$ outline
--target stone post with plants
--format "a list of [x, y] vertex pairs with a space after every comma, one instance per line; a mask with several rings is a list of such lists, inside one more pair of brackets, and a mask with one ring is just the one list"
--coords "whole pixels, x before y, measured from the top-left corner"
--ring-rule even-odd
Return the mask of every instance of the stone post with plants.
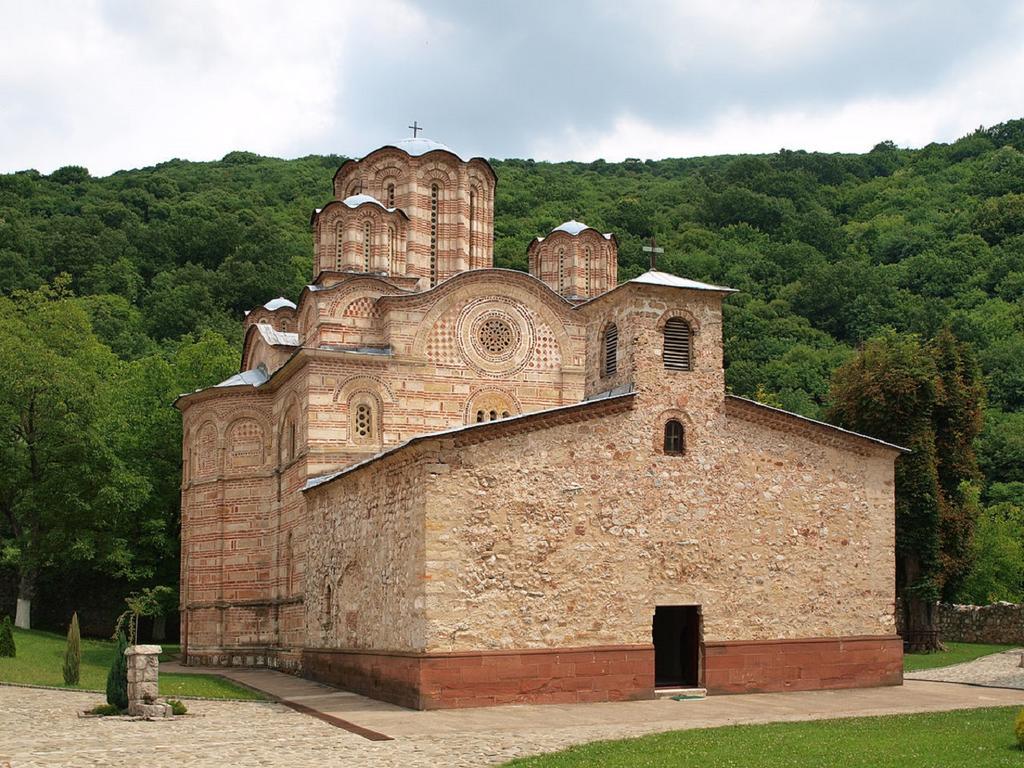
[[66, 685], [74, 686], [79, 684], [80, 676], [81, 651], [80, 630], [76, 612], [74, 612], [69, 627], [63, 665], [63, 678]]

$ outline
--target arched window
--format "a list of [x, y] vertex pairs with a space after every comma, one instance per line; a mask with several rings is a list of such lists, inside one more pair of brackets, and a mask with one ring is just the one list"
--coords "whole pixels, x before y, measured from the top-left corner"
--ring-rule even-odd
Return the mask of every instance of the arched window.
[[376, 444], [378, 440], [379, 424], [379, 403], [374, 395], [365, 392], [354, 395], [348, 405], [349, 415], [350, 437], [353, 442], [359, 444]]
[[681, 455], [685, 453], [685, 433], [684, 428], [681, 422], [675, 419], [671, 419], [666, 422], [664, 430], [664, 453], [670, 455]]
[[609, 324], [605, 329], [603, 335], [602, 347], [603, 359], [601, 368], [602, 376], [607, 377], [614, 375], [617, 370], [617, 326], [614, 324]]
[[559, 293], [564, 293], [565, 289], [566, 255], [564, 246], [559, 248], [557, 252], [558, 260], [558, 279]]
[[387, 186], [386, 195], [386, 207], [391, 208], [395, 208], [395, 184], [390, 182]]
[[430, 234], [430, 286], [433, 287], [437, 284], [438, 266], [437, 262], [438, 258], [438, 226], [439, 204], [439, 185], [435, 183], [431, 185], [431, 203]]
[[391, 272], [397, 272], [396, 255], [396, 233], [394, 227], [388, 227], [388, 258], [389, 268]]
[[340, 220], [336, 225], [335, 230], [336, 249], [335, 253], [334, 266], [335, 271], [341, 271], [344, 260], [343, 248], [344, 240], [344, 231], [343, 224]]
[[469, 197], [469, 236], [468, 240], [469, 246], [469, 265], [471, 269], [474, 265], [474, 256], [475, 252], [474, 245], [475, 218], [476, 200], [475, 192], [471, 191]]
[[293, 587], [292, 573], [293, 551], [293, 532], [289, 531], [286, 537], [285, 552], [284, 556], [285, 560], [285, 586], [286, 588], [285, 595], [290, 597]]
[[371, 407], [365, 403], [361, 403], [357, 405], [355, 415], [355, 431], [357, 439], [371, 439], [373, 434], [373, 416]]
[[691, 371], [691, 331], [689, 323], [680, 318], [670, 318], [666, 323], [664, 329], [664, 349], [663, 356], [665, 369]]
[[591, 294], [591, 270], [592, 250], [590, 246], [584, 247], [584, 262], [583, 266], [584, 274], [584, 294], [589, 298]]
[[287, 458], [289, 461], [295, 458], [297, 449], [296, 440], [296, 423], [290, 419], [287, 424]]
[[333, 591], [330, 584], [326, 584], [324, 591], [324, 603], [322, 611], [322, 622], [324, 627], [328, 629], [332, 627], [334, 615], [333, 595]]
[[363, 226], [363, 263], [365, 272], [371, 271], [371, 251], [372, 229], [370, 220], [365, 220]]

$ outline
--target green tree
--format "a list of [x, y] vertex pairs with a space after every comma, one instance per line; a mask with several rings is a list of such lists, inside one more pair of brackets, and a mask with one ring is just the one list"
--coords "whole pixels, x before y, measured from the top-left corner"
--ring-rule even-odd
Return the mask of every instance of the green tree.
[[13, 624], [9, 615], [5, 615], [2, 621], [0, 621], [0, 658], [5, 657], [10, 658], [16, 657], [16, 647], [13, 632]]
[[65, 685], [78, 685], [80, 677], [81, 649], [79, 625], [76, 611], [72, 616], [67, 635], [67, 640], [62, 669]]
[[4, 562], [17, 568], [19, 581], [16, 625], [29, 628], [31, 605], [40, 571], [56, 563], [86, 562], [117, 571], [116, 564], [130, 558], [129, 544], [117, 535], [118, 521], [130, 518], [144, 491], [137, 478], [126, 471], [100, 426], [115, 395], [107, 385], [110, 374], [118, 369], [118, 360], [92, 333], [86, 314], [64, 293], [64, 283], [28, 294], [17, 294], [14, 299], [0, 298], [0, 310], [5, 318], [5, 332], [0, 339], [0, 369], [5, 377], [0, 393], [0, 532]]
[[971, 567], [957, 596], [959, 601], [971, 604], [989, 604], [997, 601], [1024, 602], [1024, 508], [1012, 504], [1000, 503], [983, 509], [978, 521], [972, 546], [973, 554]]
[[116, 636], [114, 656], [106, 681], [106, 697], [107, 703], [122, 710], [128, 709], [127, 673], [127, 662], [124, 652], [128, 647], [127, 640], [123, 631], [119, 629]]
[[941, 524], [945, 502], [939, 476], [933, 411], [941, 395], [939, 376], [934, 359], [916, 337], [889, 332], [866, 343], [856, 356], [836, 370], [832, 384], [829, 418], [842, 426], [909, 448], [911, 452], [898, 458], [895, 468], [896, 498], [896, 585], [903, 602], [905, 636], [914, 650], [935, 650], [938, 646], [934, 631], [933, 605], [942, 591]]
[[952, 600], [970, 568], [973, 556], [972, 541], [978, 506], [976, 489], [982, 478], [974, 446], [982, 428], [985, 391], [980, 370], [970, 347], [957, 339], [947, 325], [928, 345], [928, 351], [935, 361], [940, 388], [933, 412], [938, 480], [943, 494], [940, 525], [942, 568], [942, 598]]

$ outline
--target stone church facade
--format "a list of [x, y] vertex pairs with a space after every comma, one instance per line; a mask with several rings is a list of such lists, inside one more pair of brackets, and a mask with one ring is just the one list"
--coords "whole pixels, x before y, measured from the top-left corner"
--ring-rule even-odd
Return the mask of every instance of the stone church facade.
[[178, 398], [184, 421], [181, 602], [183, 651], [188, 664], [271, 665], [406, 706], [432, 708], [523, 702], [580, 702], [652, 697], [656, 687], [706, 687], [710, 693], [849, 687], [902, 682], [902, 647], [894, 626], [894, 462], [901, 448], [726, 394], [722, 361], [722, 303], [732, 290], [652, 271], [618, 284], [616, 238], [571, 220], [528, 245], [529, 274], [492, 268], [494, 172], [483, 158], [465, 159], [427, 139], [409, 139], [342, 165], [334, 179], [334, 199], [313, 214], [315, 279], [294, 302], [279, 298], [247, 314], [240, 373], [216, 386]]

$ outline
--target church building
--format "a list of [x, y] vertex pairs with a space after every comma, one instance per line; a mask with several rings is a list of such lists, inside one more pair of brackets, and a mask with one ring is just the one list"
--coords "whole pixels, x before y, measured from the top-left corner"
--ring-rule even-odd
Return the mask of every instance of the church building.
[[903, 649], [894, 624], [894, 466], [900, 447], [725, 393], [721, 306], [733, 290], [656, 271], [618, 283], [616, 237], [571, 220], [527, 244], [529, 273], [493, 268], [495, 172], [484, 158], [462, 158], [443, 144], [413, 137], [343, 164], [333, 179], [333, 199], [312, 214], [314, 279], [293, 302], [281, 297], [247, 313], [239, 374], [176, 400], [184, 421], [180, 595], [183, 656], [190, 665], [264, 666], [286, 670], [405, 706], [424, 709], [522, 702], [559, 703], [651, 698], [658, 688], [706, 688], [710, 694], [900, 684]]

